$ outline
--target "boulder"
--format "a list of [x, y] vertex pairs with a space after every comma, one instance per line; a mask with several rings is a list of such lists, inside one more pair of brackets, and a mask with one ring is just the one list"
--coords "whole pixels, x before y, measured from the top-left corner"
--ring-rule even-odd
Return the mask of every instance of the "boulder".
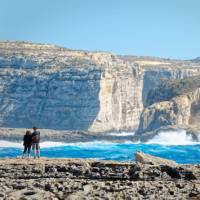
[[152, 156], [148, 154], [146, 154], [142, 152], [136, 152], [135, 155], [135, 160], [138, 162], [146, 164], [161, 165], [166, 165], [174, 167], [178, 164], [177, 163], [171, 160], [166, 159], [154, 156]]

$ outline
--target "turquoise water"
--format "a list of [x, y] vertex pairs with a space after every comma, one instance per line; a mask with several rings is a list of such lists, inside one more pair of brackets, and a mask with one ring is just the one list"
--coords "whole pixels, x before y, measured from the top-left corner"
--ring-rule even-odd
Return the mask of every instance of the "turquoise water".
[[[47, 157], [68, 158], [94, 158], [104, 160], [129, 161], [134, 159], [133, 153], [137, 151], [142, 151], [149, 154], [173, 160], [179, 163], [200, 163], [200, 144], [186, 145], [170, 145], [150, 144], [138, 143], [140, 144], [128, 143], [120, 143], [98, 142], [74, 143], [69, 144], [55, 143], [55, 146], [53, 142], [48, 146], [48, 142], [42, 145], [41, 152], [41, 156]], [[9, 157], [13, 157], [20, 156], [22, 152], [22, 148], [19, 144], [15, 147], [11, 147], [11, 145], [0, 147], [0, 157], [2, 158]]]

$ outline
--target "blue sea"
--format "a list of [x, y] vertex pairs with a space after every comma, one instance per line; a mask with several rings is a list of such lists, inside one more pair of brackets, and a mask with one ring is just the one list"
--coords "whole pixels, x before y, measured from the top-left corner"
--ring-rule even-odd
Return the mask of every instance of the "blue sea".
[[[55, 158], [93, 158], [103, 160], [130, 161], [134, 161], [134, 152], [138, 151], [142, 151], [149, 154], [173, 160], [178, 163], [187, 164], [196, 164], [200, 163], [200, 143], [192, 141], [192, 138], [187, 136], [183, 130], [178, 132], [165, 132], [161, 133], [147, 143], [139, 143], [141, 142], [134, 143], [130, 141], [119, 143], [104, 141], [81, 142], [77, 143], [64, 143], [48, 141], [41, 143], [41, 156]], [[0, 158], [12, 157], [16, 157], [22, 155], [22, 144], [4, 141], [0, 141]]]

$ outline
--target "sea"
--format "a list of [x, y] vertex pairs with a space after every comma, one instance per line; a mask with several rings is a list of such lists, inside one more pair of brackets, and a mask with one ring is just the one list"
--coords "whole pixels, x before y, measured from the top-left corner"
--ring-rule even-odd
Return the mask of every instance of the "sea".
[[[134, 152], [141, 151], [148, 154], [165, 158], [173, 160], [181, 164], [200, 164], [200, 142], [193, 141], [192, 137], [187, 135], [185, 130], [181, 130], [179, 131], [169, 131], [161, 132], [149, 141], [145, 143], [139, 142], [132, 142], [128, 140], [122, 142], [98, 141], [85, 142], [69, 143], [56, 142], [50, 141], [41, 142], [41, 156], [52, 158], [88, 158], [102, 160], [112, 160], [124, 162], [127, 161], [134, 161]], [[0, 158], [14, 158], [20, 156], [22, 153], [23, 147], [22, 143], [18, 143], [0, 140]], [[107, 133], [113, 135], [117, 137], [123, 137], [125, 138], [134, 134], [134, 132], [127, 133], [123, 132], [121, 133]]]

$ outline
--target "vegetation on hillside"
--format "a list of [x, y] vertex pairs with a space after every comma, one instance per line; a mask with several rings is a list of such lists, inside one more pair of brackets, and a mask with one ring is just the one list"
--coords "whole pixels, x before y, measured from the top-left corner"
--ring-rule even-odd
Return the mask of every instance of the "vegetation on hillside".
[[150, 105], [156, 102], [164, 101], [169, 100], [174, 97], [177, 96], [190, 92], [198, 88], [200, 88], [200, 75], [196, 76], [188, 77], [187, 78], [181, 79], [177, 79], [166, 81], [157, 87], [149, 91], [147, 98], [147, 105]]

